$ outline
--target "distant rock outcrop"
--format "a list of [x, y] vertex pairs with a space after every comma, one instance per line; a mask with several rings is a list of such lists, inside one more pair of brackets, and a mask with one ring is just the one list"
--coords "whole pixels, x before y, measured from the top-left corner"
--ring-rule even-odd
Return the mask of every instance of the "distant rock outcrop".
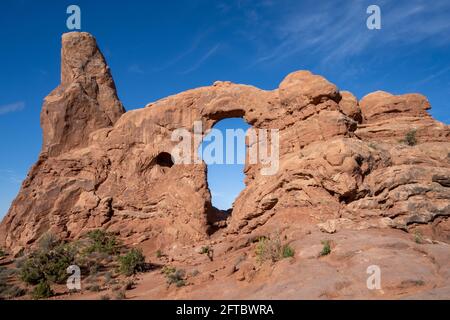
[[[307, 214], [316, 224], [323, 223], [332, 232], [341, 228], [398, 228], [409, 230], [418, 225], [427, 226], [436, 238], [449, 241], [450, 191], [450, 127], [432, 119], [427, 112], [430, 107], [425, 97], [415, 94], [396, 96], [383, 92], [372, 93], [359, 102], [351, 93], [342, 91], [322, 77], [306, 71], [294, 72], [287, 76], [276, 90], [266, 91], [250, 86], [223, 82], [174, 95], [148, 105], [142, 109], [126, 112], [118, 98], [109, 69], [92, 36], [86, 33], [70, 33], [63, 36], [61, 84], [45, 99], [41, 115], [43, 134], [43, 147], [38, 161], [31, 169], [18, 195], [0, 226], [0, 245], [16, 250], [33, 244], [44, 232], [52, 232], [64, 238], [75, 238], [92, 228], [103, 228], [115, 232], [134, 244], [149, 239], [158, 243], [188, 243], [207, 238], [213, 228], [209, 214], [214, 214], [207, 182], [205, 164], [175, 165], [160, 160], [176, 145], [171, 139], [172, 131], [181, 127], [191, 130], [195, 121], [202, 121], [204, 130], [210, 129], [219, 120], [231, 117], [243, 117], [253, 128], [280, 129], [280, 165], [277, 174], [266, 177], [260, 174], [260, 165], [250, 164], [245, 166], [246, 187], [234, 203], [232, 213], [221, 226], [230, 234], [247, 234], [276, 217], [284, 216], [294, 224]], [[411, 146], [401, 142], [410, 131], [417, 144]]]

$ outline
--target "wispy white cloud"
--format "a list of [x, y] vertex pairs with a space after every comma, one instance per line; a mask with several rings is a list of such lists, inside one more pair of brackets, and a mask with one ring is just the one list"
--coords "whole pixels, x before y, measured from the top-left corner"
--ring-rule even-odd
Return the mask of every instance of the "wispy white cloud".
[[436, 80], [441, 78], [442, 76], [450, 74], [450, 65], [449, 67], [442, 69], [439, 70], [431, 74], [425, 78], [415, 83], [416, 86], [425, 84]]
[[200, 59], [196, 62], [189, 68], [182, 72], [180, 73], [183, 74], [188, 74], [196, 70], [205, 62], [212, 56], [216, 53], [220, 46], [220, 42], [219, 44], [217, 44], [207, 51], [204, 55], [200, 57]]
[[23, 101], [19, 101], [11, 104], [1, 105], [0, 108], [0, 115], [2, 115], [19, 111], [23, 110], [25, 108], [25, 104]]
[[190, 44], [187, 48], [185, 48], [177, 55], [176, 56], [157, 67], [152, 70], [156, 72], [162, 71], [171, 67], [175, 65], [195, 51], [206, 37], [214, 31], [214, 27], [211, 27], [196, 35], [192, 40]]
[[306, 54], [310, 56], [320, 55], [322, 64], [330, 63], [361, 54], [370, 53], [375, 49], [386, 48], [395, 45], [415, 45], [427, 40], [431, 46], [450, 45], [450, 2], [446, 0], [436, 0], [432, 2], [420, 0], [394, 2], [380, 1], [382, 24], [382, 30], [368, 30], [366, 25], [368, 1], [363, 1], [327, 2], [318, 2], [311, 8], [306, 8], [296, 4], [292, 4], [292, 10], [274, 22], [263, 34], [259, 41], [264, 42], [254, 64], [265, 63], [277, 63], [298, 54]]

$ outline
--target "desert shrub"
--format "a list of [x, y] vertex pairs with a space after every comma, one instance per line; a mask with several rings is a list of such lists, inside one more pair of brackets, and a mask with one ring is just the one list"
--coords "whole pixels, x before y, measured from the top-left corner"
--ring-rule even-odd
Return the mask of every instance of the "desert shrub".
[[203, 246], [200, 251], [201, 254], [206, 254], [211, 261], [213, 261], [213, 252], [214, 252], [212, 248], [208, 246]]
[[39, 249], [45, 252], [52, 250], [60, 244], [60, 241], [54, 234], [50, 233], [45, 233], [39, 240]]
[[409, 146], [413, 146], [417, 144], [416, 131], [417, 133], [416, 129], [412, 129], [406, 133], [405, 138], [401, 141], [403, 142]]
[[157, 250], [155, 254], [157, 258], [159, 258], [163, 257], [163, 254], [161, 250]]
[[8, 279], [16, 274], [15, 270], [0, 266], [0, 300], [5, 299], [10, 299], [22, 296], [26, 293], [26, 290], [15, 285], [8, 284]]
[[68, 276], [67, 272], [67, 268], [74, 263], [76, 252], [74, 248], [70, 245], [66, 244], [61, 244], [63, 245], [59, 245], [47, 254], [48, 260], [43, 269], [46, 279], [52, 282], [58, 283], [60, 284], [65, 282]]
[[195, 269], [191, 271], [190, 274], [191, 277], [195, 277], [200, 274], [199, 270], [197, 269]]
[[92, 231], [88, 232], [87, 236], [91, 244], [85, 249], [87, 253], [94, 253], [92, 252], [100, 253], [104, 253], [112, 255], [119, 253], [119, 243], [114, 235], [105, 231], [97, 229]]
[[331, 245], [329, 240], [326, 240], [322, 241], [322, 243], [323, 247], [321, 253], [320, 251], [320, 256], [325, 256], [331, 253]]
[[138, 272], [145, 271], [146, 264], [145, 261], [145, 257], [140, 249], [133, 248], [129, 252], [124, 255], [119, 257], [119, 271], [127, 276], [130, 276]]
[[421, 244], [425, 241], [423, 241], [423, 237], [421, 233], [418, 231], [416, 231], [414, 235], [414, 240], [417, 244]]
[[53, 249], [47, 252], [39, 250], [32, 253], [29, 257], [24, 260], [20, 269], [20, 278], [25, 282], [31, 284], [37, 284], [43, 281], [46, 281], [58, 283], [64, 283], [68, 276], [66, 269], [74, 262], [76, 253], [70, 245], [64, 244], [60, 244]]
[[161, 271], [161, 273], [162, 273], [167, 276], [167, 275], [176, 271], [176, 268], [169, 266], [164, 266]]
[[0, 248], [0, 258], [4, 257], [5, 255], [6, 257], [6, 252]]
[[43, 299], [48, 298], [54, 295], [54, 293], [51, 288], [48, 282], [44, 280], [44, 281], [39, 282], [39, 284], [35, 286], [32, 292], [32, 295], [33, 299]]
[[181, 269], [178, 269], [170, 267], [163, 271], [165, 275], [167, 280], [167, 284], [169, 285], [174, 284], [178, 287], [181, 287], [186, 285], [185, 278], [185, 271]]
[[418, 287], [419, 286], [424, 286], [425, 284], [426, 283], [422, 280], [420, 279], [414, 280], [416, 279], [407, 279], [409, 280], [404, 280], [401, 282], [399, 287], [404, 288], [406, 288], [414, 286]]
[[295, 251], [292, 247], [288, 245], [284, 245], [282, 251], [282, 257], [285, 258], [293, 257], [295, 255]]
[[210, 251], [210, 247], [208, 246], [203, 246], [200, 251], [201, 254], [208, 254]]
[[47, 260], [45, 256], [41, 254], [35, 255], [24, 261], [21, 266], [20, 273], [20, 279], [25, 282], [29, 284], [37, 284], [41, 281], [45, 279], [45, 275], [43, 269], [45, 264]]
[[256, 254], [258, 262], [270, 261], [275, 262], [280, 260], [284, 258], [292, 257], [295, 253], [293, 248], [288, 245], [282, 245], [280, 238], [278, 235], [269, 238], [267, 237], [260, 237], [256, 246]]
[[16, 269], [9, 268], [3, 267], [5, 266], [0, 266], [0, 283], [2, 279], [7, 280], [8, 277], [12, 277], [12, 276], [16, 275], [17, 271]]
[[0, 283], [0, 300], [5, 299], [11, 299], [15, 298], [20, 297], [26, 294], [26, 290], [22, 288], [15, 285], [8, 285], [5, 283]]
[[278, 240], [280, 239], [272, 240], [270, 239], [265, 237], [260, 237], [256, 246], [256, 253], [257, 259], [259, 262], [263, 262], [267, 260], [276, 261], [278, 260], [279, 254], [279, 248], [281, 247], [281, 243]]
[[108, 295], [102, 295], [100, 298], [100, 300], [110, 300], [110, 296]]
[[424, 286], [425, 284], [426, 283], [422, 280], [413, 280], [413, 283], [417, 286]]

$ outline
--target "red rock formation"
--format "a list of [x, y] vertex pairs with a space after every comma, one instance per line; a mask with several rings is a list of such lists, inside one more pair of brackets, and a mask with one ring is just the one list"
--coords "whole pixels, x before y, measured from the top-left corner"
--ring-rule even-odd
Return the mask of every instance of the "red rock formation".
[[[255, 128], [280, 130], [280, 167], [275, 175], [265, 176], [260, 174], [261, 164], [248, 164], [245, 169], [246, 187], [234, 203], [232, 214], [227, 220], [225, 233], [243, 235], [283, 216], [295, 225], [307, 217], [329, 233], [341, 228], [399, 228], [407, 230], [421, 223], [439, 231], [435, 236], [448, 239], [447, 223], [450, 212], [450, 153], [450, 127], [434, 120], [427, 113], [430, 104], [420, 95], [395, 96], [379, 92], [368, 95], [359, 103], [350, 92], [342, 92], [324, 78], [306, 71], [295, 72], [287, 76], [276, 90], [266, 91], [250, 86], [218, 81], [211, 86], [187, 91], [149, 104], [145, 108], [124, 113], [108, 68], [92, 36], [85, 33], [70, 33], [63, 36], [61, 84], [45, 99], [41, 116], [44, 143], [39, 159], [30, 171], [18, 195], [0, 226], [0, 245], [16, 250], [31, 245], [44, 233], [49, 231], [65, 238], [76, 238], [84, 232], [94, 228], [104, 228], [118, 233], [129, 242], [151, 241], [155, 244], [189, 243], [208, 238], [213, 211], [207, 182], [205, 164], [173, 165], [162, 159], [175, 145], [170, 136], [175, 129], [185, 128], [191, 131], [195, 121], [202, 121], [204, 130], [210, 129], [218, 120], [230, 117], [242, 117]], [[416, 129], [418, 145], [408, 146], [400, 142], [411, 129]], [[199, 140], [193, 147], [197, 150]]]
[[69, 33], [64, 35], [62, 39], [61, 68], [61, 84], [45, 99], [41, 114], [41, 124], [43, 132], [43, 148], [42, 153], [46, 153], [50, 156], [56, 156], [73, 149], [87, 146], [90, 133], [99, 129], [113, 126], [125, 111], [117, 96], [115, 85], [105, 60], [98, 48], [95, 39], [87, 33]]

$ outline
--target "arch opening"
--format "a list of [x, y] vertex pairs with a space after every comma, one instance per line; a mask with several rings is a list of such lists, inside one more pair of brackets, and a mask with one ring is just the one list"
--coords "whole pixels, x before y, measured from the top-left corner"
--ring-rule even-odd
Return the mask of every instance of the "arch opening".
[[207, 164], [207, 182], [209, 190], [211, 194], [211, 201], [214, 211], [218, 211], [224, 214], [229, 215], [232, 209], [234, 201], [245, 187], [244, 181], [245, 177], [244, 170], [247, 150], [245, 138], [247, 130], [251, 127], [241, 116], [237, 118], [227, 118], [217, 121], [210, 132], [203, 138], [198, 150], [198, 155]]

